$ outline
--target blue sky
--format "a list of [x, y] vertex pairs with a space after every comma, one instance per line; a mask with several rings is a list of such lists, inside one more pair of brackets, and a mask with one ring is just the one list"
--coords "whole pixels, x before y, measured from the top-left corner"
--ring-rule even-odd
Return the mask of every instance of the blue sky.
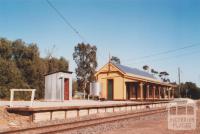
[[[199, 60], [200, 56], [200, 45], [186, 49], [167, 54], [154, 56], [150, 58], [142, 59], [140, 58], [144, 56], [175, 49], [194, 44], [200, 43], [200, 1], [198, 0], [50, 0], [54, 5], [85, 38], [87, 42], [93, 45], [96, 45], [98, 49], [98, 58], [99, 68], [107, 62], [109, 54], [119, 57], [121, 60], [122, 64], [138, 68], [142, 68], [142, 66], [146, 64], [159, 71], [165, 70], [169, 72], [170, 77], [173, 81], [177, 81], [177, 67], [181, 68], [182, 81], [192, 81], [200, 85], [200, 64]], [[5, 37], [12, 40], [21, 39], [28, 43], [34, 42], [38, 44], [43, 58], [46, 54], [45, 51], [55, 45], [54, 56], [63, 56], [70, 61], [70, 70], [74, 72], [75, 64], [72, 58], [73, 49], [76, 44], [82, 41], [63, 21], [47, 3], [45, 0], [0, 0], [0, 37]]]

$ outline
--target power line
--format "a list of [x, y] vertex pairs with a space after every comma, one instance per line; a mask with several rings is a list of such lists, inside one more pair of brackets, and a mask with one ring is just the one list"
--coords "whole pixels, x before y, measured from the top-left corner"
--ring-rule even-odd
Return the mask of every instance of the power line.
[[67, 25], [80, 37], [83, 42], [86, 42], [85, 38], [81, 35], [79, 31], [70, 23], [58, 9], [48, 0], [45, 1], [48, 3], [48, 4], [57, 14], [65, 23]]
[[188, 56], [189, 54], [189, 56], [195, 54], [199, 54], [199, 51], [192, 51], [194, 52], [185, 53], [173, 56], [171, 56], [160, 58], [149, 60], [144, 61], [132, 62], [128, 62], [131, 63], [136, 63], [149, 62], [158, 61], [162, 60], [162, 61], [174, 58], [176, 58], [184, 56]]
[[140, 57], [136, 59], [128, 59], [124, 61], [126, 62], [127, 61], [136, 60], [140, 60], [150, 58], [155, 56], [162, 55], [175, 52], [186, 49], [198, 46], [200, 45], [200, 43], [196, 43], [198, 44], [194, 44], [182, 47], [175, 49], [173, 49], [165, 51], [152, 54]]
[[179, 87], [178, 85], [179, 89], [179, 98], [181, 98], [181, 90], [180, 79], [181, 81], [180, 76], [180, 67], [178, 67], [178, 79]]

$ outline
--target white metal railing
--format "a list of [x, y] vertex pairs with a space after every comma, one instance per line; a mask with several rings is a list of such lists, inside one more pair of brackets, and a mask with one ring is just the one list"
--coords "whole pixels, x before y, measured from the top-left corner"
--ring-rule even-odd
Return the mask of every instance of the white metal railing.
[[10, 99], [10, 107], [13, 107], [14, 96], [14, 92], [18, 91], [21, 92], [27, 92], [28, 91], [33, 92], [31, 94], [31, 98], [30, 105], [28, 106], [32, 107], [35, 95], [35, 93], [36, 89], [10, 89], [10, 94], [11, 92]]

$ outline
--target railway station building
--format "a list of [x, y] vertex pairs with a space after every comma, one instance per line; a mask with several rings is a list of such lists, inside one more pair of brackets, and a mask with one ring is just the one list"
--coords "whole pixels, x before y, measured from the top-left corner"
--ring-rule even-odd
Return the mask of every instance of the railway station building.
[[107, 100], [126, 100], [147, 101], [168, 100], [170, 100], [174, 98], [174, 91], [176, 86], [166, 82], [163, 82], [151, 74], [145, 71], [144, 71], [119, 64], [115, 64], [115, 63], [110, 62], [105, 65], [98, 71], [97, 71], [95, 75], [98, 82], [101, 83], [101, 97]]

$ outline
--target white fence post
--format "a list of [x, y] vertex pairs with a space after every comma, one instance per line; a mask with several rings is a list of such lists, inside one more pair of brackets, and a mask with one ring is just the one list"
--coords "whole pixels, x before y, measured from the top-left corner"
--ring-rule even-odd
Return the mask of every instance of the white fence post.
[[22, 91], [26, 92], [27, 91], [31, 91], [32, 95], [31, 93], [31, 101], [29, 106], [32, 107], [33, 106], [34, 96], [35, 98], [35, 93], [36, 89], [10, 89], [11, 93], [10, 98], [10, 107], [13, 107], [14, 96], [14, 92], [17, 91]]

